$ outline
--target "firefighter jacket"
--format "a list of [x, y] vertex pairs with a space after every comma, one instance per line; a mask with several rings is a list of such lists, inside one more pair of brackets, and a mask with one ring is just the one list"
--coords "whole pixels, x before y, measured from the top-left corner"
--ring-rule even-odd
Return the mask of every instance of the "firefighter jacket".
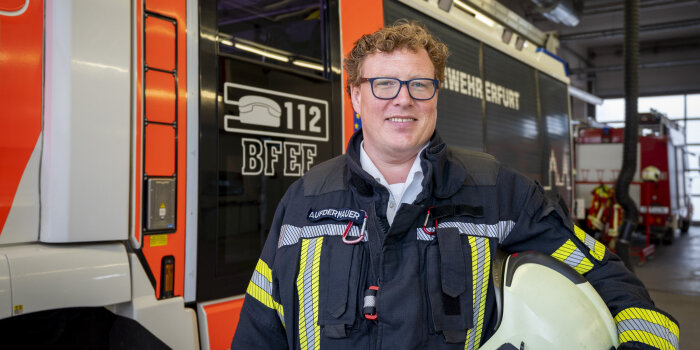
[[358, 131], [351, 139], [346, 154], [317, 165], [290, 187], [278, 206], [268, 238], [249, 285], [231, 349], [478, 349], [492, 334], [497, 321], [497, 309], [491, 271], [493, 258], [497, 248], [509, 253], [534, 250], [550, 255], [571, 266], [594, 286], [608, 306], [617, 323], [620, 342], [638, 348], [678, 349], [678, 326], [671, 316], [657, 310], [641, 282], [625, 268], [619, 258], [571, 223], [567, 211], [556, 201], [548, 198], [539, 184], [501, 165], [491, 155], [447, 147], [436, 133], [419, 156], [424, 174], [423, 189], [413, 204], [401, 204], [391, 227], [385, 217], [389, 192], [361, 168], [359, 158], [362, 132]]

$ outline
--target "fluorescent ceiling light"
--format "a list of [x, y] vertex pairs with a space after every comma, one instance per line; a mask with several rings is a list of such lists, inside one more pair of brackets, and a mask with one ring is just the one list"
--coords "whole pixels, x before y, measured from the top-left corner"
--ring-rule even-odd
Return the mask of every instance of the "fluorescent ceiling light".
[[239, 43], [235, 43], [234, 47], [238, 49], [246, 51], [277, 60], [284, 62], [289, 62], [289, 58], [288, 57], [272, 53], [258, 49], [254, 47]]
[[569, 95], [583, 101], [591, 104], [602, 105], [604, 100], [599, 97], [594, 95], [570, 85], [569, 88]]
[[476, 12], [475, 14], [475, 18], [483, 23], [484, 23], [489, 26], [492, 27], [495, 25], [495, 22], [489, 18], [485, 16], [480, 13]]
[[292, 63], [295, 65], [307, 68], [313, 69], [318, 71], [322, 71], [324, 70], [323, 66], [318, 64], [306, 61], [300, 60], [294, 60]]
[[473, 8], [458, 0], [454, 0], [453, 2], [456, 6], [465, 11], [474, 15], [475, 18], [485, 24], [491, 27], [495, 26], [495, 22], [489, 18]]

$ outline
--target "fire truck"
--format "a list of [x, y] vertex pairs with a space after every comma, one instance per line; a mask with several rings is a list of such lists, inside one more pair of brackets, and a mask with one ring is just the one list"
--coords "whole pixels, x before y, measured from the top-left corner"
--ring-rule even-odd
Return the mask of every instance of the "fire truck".
[[[676, 232], [687, 233], [689, 228], [692, 216], [692, 206], [689, 194], [689, 185], [684, 172], [688, 167], [687, 163], [684, 128], [653, 109], [650, 113], [639, 113], [639, 137], [637, 151], [637, 167], [630, 188], [630, 195], [640, 209], [639, 226], [643, 232], [648, 230], [650, 235], [664, 243], [670, 244], [673, 240]], [[624, 128], [612, 128], [604, 127], [586, 127], [579, 129], [575, 142], [575, 163], [576, 167], [575, 194], [581, 208], [590, 208], [597, 189], [602, 187], [613, 188], [622, 164], [623, 142]], [[606, 231], [615, 225], [615, 211], [610, 208], [612, 201], [588, 214], [608, 220], [596, 229], [591, 227], [591, 231]], [[577, 217], [582, 220], [586, 217], [581, 210]], [[619, 212], [616, 216], [621, 219]]]
[[451, 47], [444, 84], [440, 87], [437, 129], [448, 144], [487, 152], [543, 184], [551, 194], [571, 203], [571, 151], [568, 82], [564, 65], [551, 54], [557, 40], [548, 36], [546, 45], [536, 45], [531, 37], [546, 38], [524, 21], [489, 16], [486, 8], [464, 2], [360, 0], [239, 1], [221, 0], [63, 0], [0, 0], [0, 326], [4, 347], [8, 342], [27, 349], [35, 346], [212, 349], [228, 349], [245, 293], [267, 234], [277, 204], [287, 188], [314, 165], [341, 154], [350, 135], [362, 126], [346, 95], [341, 61], [356, 39], [400, 18], [419, 20]]

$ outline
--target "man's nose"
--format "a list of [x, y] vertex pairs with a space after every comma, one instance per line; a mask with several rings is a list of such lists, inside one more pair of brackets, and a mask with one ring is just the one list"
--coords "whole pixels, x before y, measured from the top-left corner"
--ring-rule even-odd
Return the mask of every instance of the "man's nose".
[[402, 84], [398, 94], [393, 100], [394, 104], [410, 105], [413, 103], [413, 99], [410, 95], [409, 90], [407, 84]]

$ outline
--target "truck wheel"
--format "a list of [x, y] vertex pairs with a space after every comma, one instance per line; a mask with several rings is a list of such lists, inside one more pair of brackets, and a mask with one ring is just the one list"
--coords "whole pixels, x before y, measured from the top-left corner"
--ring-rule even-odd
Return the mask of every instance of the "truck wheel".
[[681, 234], [687, 234], [689, 230], [690, 222], [690, 220], [688, 219], [681, 219], [680, 222], [680, 230]]
[[664, 231], [662, 239], [662, 243], [665, 245], [670, 245], [673, 243], [674, 237], [674, 229], [671, 227], [667, 227]]
[[2, 348], [25, 349], [108, 349], [107, 335], [115, 317], [112, 313], [103, 308], [67, 308], [65, 309], [49, 310], [15, 316], [0, 320], [0, 333], [4, 333], [9, 344], [4, 343]]
[[102, 307], [81, 307], [42, 311], [15, 316], [0, 320], [0, 335], [4, 336], [0, 348], [5, 349], [105, 349], [119, 350], [132, 349], [167, 350], [169, 347], [136, 321], [116, 315]]

